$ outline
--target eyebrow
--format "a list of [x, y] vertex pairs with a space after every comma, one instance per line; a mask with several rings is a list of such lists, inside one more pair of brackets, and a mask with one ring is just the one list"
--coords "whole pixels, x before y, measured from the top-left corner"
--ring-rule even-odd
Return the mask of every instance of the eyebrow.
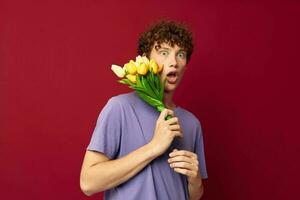
[[170, 50], [170, 48], [166, 47], [162, 47], [158, 48], [158, 50], [162, 49], [166, 50]]
[[[166, 47], [161, 47], [156, 49], [157, 51], [162, 49], [165, 50], [170, 50], [170, 48]], [[181, 48], [177, 51], [180, 52], [188, 53], [187, 52], [187, 51]]]

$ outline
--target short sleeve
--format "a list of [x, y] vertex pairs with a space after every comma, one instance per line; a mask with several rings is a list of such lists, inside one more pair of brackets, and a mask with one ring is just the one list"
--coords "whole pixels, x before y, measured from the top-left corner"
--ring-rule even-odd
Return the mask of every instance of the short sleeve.
[[121, 106], [119, 102], [113, 97], [108, 100], [108, 101], [101, 111], [98, 117], [96, 125], [94, 130], [89, 144], [87, 150], [97, 151], [103, 153], [111, 159], [114, 159], [118, 153], [120, 145], [121, 131], [121, 125], [122, 121], [121, 116]]
[[203, 136], [201, 125], [199, 121], [197, 119], [196, 135], [196, 139], [194, 152], [197, 154], [199, 163], [199, 167], [202, 178], [203, 179], [207, 179], [208, 177], [206, 166], [205, 157], [204, 147]]

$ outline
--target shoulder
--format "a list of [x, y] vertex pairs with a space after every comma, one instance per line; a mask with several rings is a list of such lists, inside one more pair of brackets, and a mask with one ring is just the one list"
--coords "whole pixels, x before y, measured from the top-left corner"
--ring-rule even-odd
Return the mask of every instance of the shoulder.
[[130, 93], [125, 93], [116, 95], [109, 98], [105, 106], [104, 105], [104, 109], [114, 110], [115, 111], [119, 111], [125, 109], [127, 109], [132, 104], [135, 102], [136, 98], [135, 94], [132, 92], [128, 92]]
[[128, 92], [130, 93], [125, 93], [116, 95], [111, 97], [108, 101], [107, 104], [111, 104], [121, 106], [121, 107], [127, 105], [125, 104], [130, 104], [134, 102], [135, 101], [135, 97], [134, 92]]
[[104, 106], [100, 109], [99, 116], [98, 118], [101, 119], [105, 118], [116, 119], [114, 118], [118, 119], [122, 118], [122, 113], [126, 113], [126, 109], [127, 111], [129, 106], [127, 106], [131, 100], [129, 99], [132, 99], [132, 94], [130, 93], [123, 93], [125, 94], [121, 94], [113, 96], [109, 98]]
[[197, 118], [195, 114], [188, 110], [184, 108], [180, 107], [178, 113], [179, 111], [179, 113], [181, 120], [183, 120], [191, 126], [198, 128], [201, 128], [201, 124], [199, 119]]

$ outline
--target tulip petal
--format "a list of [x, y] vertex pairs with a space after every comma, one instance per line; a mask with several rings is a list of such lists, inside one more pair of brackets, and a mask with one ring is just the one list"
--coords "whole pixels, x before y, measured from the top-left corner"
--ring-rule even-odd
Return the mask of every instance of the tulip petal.
[[135, 75], [137, 70], [136, 66], [133, 60], [130, 60], [130, 62], [125, 64], [124, 67], [125, 67], [127, 72], [132, 75]]
[[145, 63], [141, 63], [138, 69], [137, 70], [138, 74], [142, 75], [146, 75], [148, 71], [149, 68]]
[[117, 65], [112, 64], [114, 65], [111, 66], [111, 70], [120, 78], [123, 78], [125, 76], [125, 72], [123, 68]]
[[136, 75], [133, 75], [130, 74], [126, 75], [126, 78], [132, 82], [132, 83], [136, 83]]
[[150, 69], [154, 72], [152, 73], [157, 74], [158, 70], [158, 66], [156, 62], [152, 59], [151, 59], [149, 63]]
[[144, 63], [147, 65], [149, 65], [149, 59], [145, 56], [142, 57]]
[[141, 64], [142, 63], [145, 61], [143, 59], [140, 55], [136, 57], [136, 62]]
[[163, 65], [158, 65], [158, 73], [160, 73], [163, 69], [164, 65], [162, 64]]

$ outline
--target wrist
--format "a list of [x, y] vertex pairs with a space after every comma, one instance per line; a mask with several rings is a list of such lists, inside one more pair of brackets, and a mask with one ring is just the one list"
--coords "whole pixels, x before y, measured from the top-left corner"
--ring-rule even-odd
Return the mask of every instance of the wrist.
[[198, 177], [194, 177], [188, 178], [188, 184], [193, 187], [200, 187], [202, 184], [202, 180], [200, 176], [196, 176]]
[[159, 156], [159, 149], [158, 149], [156, 144], [152, 141], [151, 141], [146, 145], [150, 153], [151, 157], [155, 158]]

